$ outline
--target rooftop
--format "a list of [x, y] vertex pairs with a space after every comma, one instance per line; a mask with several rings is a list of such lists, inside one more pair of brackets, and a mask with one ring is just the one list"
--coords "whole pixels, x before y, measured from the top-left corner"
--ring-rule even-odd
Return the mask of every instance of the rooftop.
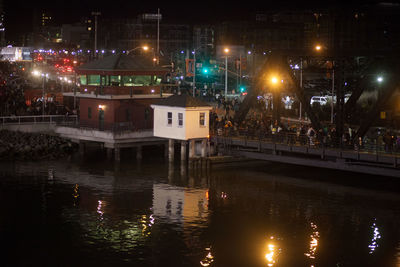
[[78, 73], [93, 72], [123, 72], [129, 74], [129, 72], [153, 72], [157, 73], [162, 72], [166, 73], [169, 69], [154, 65], [152, 58], [148, 56], [144, 55], [136, 55], [121, 53], [109, 56], [89, 62], [78, 67], [77, 70]]
[[167, 98], [161, 100], [154, 104], [155, 105], [162, 106], [183, 107], [209, 107], [211, 106], [207, 103], [203, 101], [186, 94], [181, 94], [183, 95], [173, 95]]

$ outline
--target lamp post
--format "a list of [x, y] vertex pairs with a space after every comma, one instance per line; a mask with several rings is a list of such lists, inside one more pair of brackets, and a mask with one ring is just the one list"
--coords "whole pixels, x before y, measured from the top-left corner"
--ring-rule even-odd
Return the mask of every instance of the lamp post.
[[269, 77], [269, 79], [270, 87], [272, 92], [273, 98], [273, 119], [274, 123], [276, 120], [279, 125], [280, 122], [279, 109], [280, 101], [279, 96], [278, 92], [279, 93], [278, 89], [279, 89], [281, 83], [283, 83], [283, 81], [280, 77], [276, 75], [273, 75]]
[[333, 104], [334, 98], [334, 94], [335, 78], [335, 70], [334, 72], [335, 63], [336, 62], [332, 61], [332, 82], [331, 95], [332, 93], [331, 100], [331, 119], [330, 117], [331, 124], [333, 124], [334, 110], [334, 102]]
[[45, 80], [48, 76], [48, 74], [42, 73], [41, 75], [43, 79], [42, 86], [42, 116], [46, 115], [45, 114]]
[[[303, 61], [301, 57], [300, 59], [300, 89], [303, 90], [303, 81], [302, 83], [303, 75]], [[302, 104], [300, 100], [299, 111], [299, 120], [303, 119], [302, 118]]]
[[193, 59], [194, 57], [193, 62], [194, 66], [193, 77], [193, 97], [195, 97], [196, 80], [196, 47], [193, 51]]
[[228, 84], [228, 58], [229, 48], [225, 48], [224, 50], [225, 54], [225, 101], [227, 101]]
[[139, 46], [128, 51], [127, 50], [127, 54], [128, 54], [136, 50], [141, 49], [144, 51], [148, 51], [149, 49], [149, 47], [145, 45], [146, 46]]
[[96, 53], [97, 49], [97, 27], [98, 29], [97, 17], [101, 15], [101, 12], [92, 12], [91, 15], [93, 15], [95, 18], [95, 34], [94, 39], [95, 37], [94, 44], [94, 55], [96, 55], [97, 51]]

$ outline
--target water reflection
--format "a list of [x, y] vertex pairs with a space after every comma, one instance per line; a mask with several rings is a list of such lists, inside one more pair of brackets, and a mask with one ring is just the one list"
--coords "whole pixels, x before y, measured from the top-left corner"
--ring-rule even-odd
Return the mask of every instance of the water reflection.
[[[311, 259], [315, 259], [315, 256], [316, 252], [319, 242], [320, 236], [317, 225], [312, 222], [310, 224], [312, 231], [312, 232], [310, 236], [311, 240], [310, 238], [309, 248], [308, 252], [304, 253], [304, 255]], [[311, 266], [313, 266], [312, 264]]]
[[100, 221], [103, 221], [104, 217], [103, 219], [103, 213], [104, 215], [103, 209], [102, 211], [104, 205], [103, 201], [99, 200], [98, 199], [97, 213], [98, 213], [100, 217]]
[[[389, 250], [398, 244], [398, 230], [394, 225], [398, 218], [398, 197], [392, 201], [374, 201], [370, 209], [365, 209], [366, 203], [372, 203], [368, 194], [368, 199], [328, 185], [318, 186], [306, 181], [292, 181], [285, 178], [270, 177], [264, 172], [225, 169], [211, 174], [194, 173], [177, 165], [167, 170], [167, 165], [143, 165], [140, 172], [133, 166], [121, 166], [121, 170], [75, 165], [65, 165], [61, 163], [53, 168], [57, 172], [40, 171], [27, 178], [20, 178], [21, 185], [13, 187], [5, 183], [16, 184], [17, 177], [6, 174], [0, 180], [0, 201], [15, 196], [16, 188], [27, 194], [24, 199], [35, 197], [35, 190], [46, 193], [42, 203], [48, 199], [49, 209], [32, 212], [25, 216], [24, 205], [8, 207], [4, 204], [1, 211], [21, 220], [9, 220], [0, 218], [0, 234], [5, 233], [1, 228], [14, 230], [16, 235], [26, 227], [26, 222], [15, 227], [9, 222], [38, 221], [37, 213], [42, 216], [47, 238], [54, 244], [53, 233], [58, 231], [58, 222], [67, 230], [60, 240], [66, 248], [86, 254], [92, 259], [97, 256], [107, 255], [111, 261], [121, 265], [131, 261], [131, 266], [274, 266], [314, 266], [317, 261], [327, 263], [323, 266], [335, 266], [339, 260], [353, 266], [367, 266], [371, 258], [382, 264], [375, 266], [389, 266], [381, 253], [376, 253], [378, 246], [388, 248], [386, 257], [400, 265], [400, 244], [396, 251]], [[51, 186], [52, 194], [47, 195], [47, 188], [35, 188], [35, 184]], [[361, 235], [359, 229], [372, 229], [372, 235]], [[379, 224], [370, 221], [371, 213], [379, 219]], [[37, 239], [35, 235], [31, 242], [23, 248], [30, 248]], [[34, 168], [29, 164], [25, 171], [31, 173]], [[373, 257], [366, 257], [366, 246]], [[381, 238], [382, 229], [385, 229], [385, 239]], [[34, 206], [41, 199], [37, 199], [30, 204]], [[6, 241], [15, 240], [10, 234]], [[28, 228], [30, 234], [38, 229]], [[71, 201], [71, 193], [74, 201], [74, 208]], [[338, 220], [338, 210], [342, 214]], [[43, 179], [30, 179], [37, 176]], [[71, 239], [75, 244], [68, 244]]]
[[79, 185], [77, 184], [76, 183], [73, 189], [73, 205], [76, 206], [79, 200]]
[[153, 185], [153, 211], [155, 216], [167, 221], [175, 223], [198, 224], [202, 221], [206, 221], [208, 213], [208, 189], [191, 188], [187, 188], [166, 184], [159, 183]]
[[[379, 229], [374, 221], [371, 227], [371, 228], [373, 231], [373, 236], [370, 245], [368, 246], [370, 250], [369, 253], [369, 254], [373, 254], [378, 246], [378, 241], [381, 237], [379, 230]], [[375, 220], [376, 222], [376, 219]]]
[[206, 250], [206, 254], [205, 258], [200, 261], [200, 265], [203, 266], [211, 266], [211, 265], [214, 261], [214, 256], [213, 256], [211, 251], [211, 247], [208, 247], [204, 250]]
[[267, 244], [266, 250], [265, 259], [267, 263], [267, 266], [275, 266], [273, 265], [277, 262], [279, 254], [281, 253], [281, 248], [278, 247], [278, 245], [277, 240], [273, 237], [275, 236], [271, 236], [268, 241]]

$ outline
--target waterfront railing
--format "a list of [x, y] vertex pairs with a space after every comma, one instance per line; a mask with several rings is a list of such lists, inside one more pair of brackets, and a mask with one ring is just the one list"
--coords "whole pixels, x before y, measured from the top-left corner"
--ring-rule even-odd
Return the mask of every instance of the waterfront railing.
[[394, 141], [385, 143], [382, 138], [366, 138], [360, 139], [355, 142], [349, 139], [345, 139], [329, 135], [319, 136], [316, 134], [313, 136], [285, 131], [273, 133], [268, 131], [254, 130], [240, 130], [235, 131], [230, 128], [220, 128], [211, 131], [211, 136], [245, 140], [245, 143], [253, 141], [294, 146], [302, 146], [312, 148], [337, 149], [343, 150], [364, 152], [373, 153], [378, 153], [395, 154], [400, 155], [400, 146]]
[[0, 123], [2, 126], [9, 125], [35, 124], [54, 124], [61, 123], [70, 124], [75, 123], [79, 120], [77, 115], [67, 115], [69, 116], [61, 115], [37, 115], [35, 116], [6, 116], [0, 117]]

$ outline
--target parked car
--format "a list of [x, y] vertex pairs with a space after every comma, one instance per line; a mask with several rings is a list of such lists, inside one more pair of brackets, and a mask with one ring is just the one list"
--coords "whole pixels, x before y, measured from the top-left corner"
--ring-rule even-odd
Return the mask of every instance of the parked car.
[[310, 104], [313, 105], [313, 103], [319, 103], [321, 105], [326, 105], [328, 102], [327, 98], [323, 96], [313, 96], [310, 101]]

